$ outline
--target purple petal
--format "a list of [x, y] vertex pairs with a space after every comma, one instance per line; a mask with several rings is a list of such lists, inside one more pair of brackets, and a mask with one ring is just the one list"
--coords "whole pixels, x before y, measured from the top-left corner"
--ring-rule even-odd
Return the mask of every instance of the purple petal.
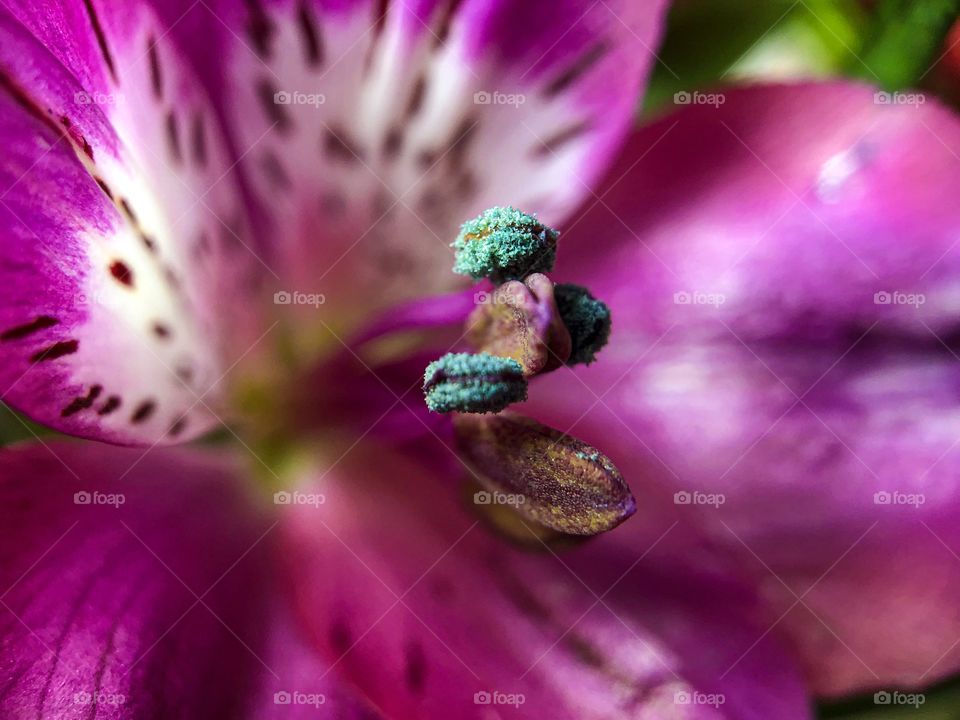
[[629, 127], [639, 91], [652, 64], [664, 2], [632, 3], [619, 0], [593, 4], [570, 0], [440, 2], [436, 0], [384, 4], [370, 1], [251, 4], [224, 0], [198, 32], [216, 59], [206, 62], [209, 84], [218, 94], [255, 192], [267, 215], [265, 233], [276, 251], [282, 290], [325, 293], [328, 312], [343, 314], [398, 297], [439, 292], [453, 284], [451, 241], [460, 222], [487, 207], [512, 202], [554, 220], [563, 216], [586, 194]]
[[377, 340], [394, 333], [417, 331], [422, 331], [451, 326], [460, 327], [478, 303], [477, 294], [473, 290], [418, 299], [390, 308], [366, 324], [361, 334], [353, 340], [354, 344], [359, 345]]
[[[233, 179], [224, 175], [230, 164], [210, 106], [154, 17], [142, 6], [125, 6], [122, 23], [112, 15], [100, 17], [95, 26], [107, 50], [101, 48], [89, 17], [79, 18], [81, 4], [39, 4], [15, 8], [42, 40], [38, 41], [4, 10], [0, 12], [0, 98], [5, 151], [0, 166], [0, 213], [4, 230], [0, 266], [0, 379], [3, 400], [43, 423], [67, 432], [120, 443], [167, 442], [196, 435], [214, 424], [224, 371], [251, 344], [245, 299], [252, 256], [243, 248], [240, 198]], [[79, 36], [78, 22], [91, 37]]]
[[531, 396], [542, 403], [536, 412], [601, 448], [619, 465], [639, 498], [647, 477], [663, 483], [686, 499], [723, 496], [724, 504], [684, 505], [762, 583], [806, 665], [807, 676], [822, 693], [836, 694], [870, 686], [925, 685], [960, 668], [955, 599], [960, 592], [958, 456], [956, 291], [960, 260], [960, 212], [954, 196], [960, 177], [960, 122], [931, 100], [919, 106], [879, 103], [867, 87], [832, 84], [748, 89], [728, 93], [724, 105], [688, 107], [637, 134], [598, 202], [569, 227], [559, 264], [610, 304], [615, 322], [611, 344], [592, 369], [578, 372], [584, 393], [569, 393], [570, 375], [547, 379]]
[[346, 684], [338, 671], [327, 673], [329, 665], [306, 640], [301, 629], [290, 616], [290, 606], [285, 603], [278, 603], [270, 616], [269, 638], [263, 656], [271, 671], [262, 673], [260, 686], [248, 710], [240, 716], [254, 720], [297, 720], [334, 718], [338, 720], [375, 720], [384, 717], [373, 703], [355, 688]]
[[60, 442], [23, 445], [0, 453], [0, 500], [5, 510], [0, 533], [0, 714], [7, 718], [113, 719], [243, 717], [265, 669], [265, 568], [271, 523], [252, 509], [236, 480], [236, 463], [212, 454], [165, 450], [146, 453], [100, 445]]
[[[507, 545], [458, 507], [448, 485], [423, 477], [427, 468], [383, 451], [360, 462], [351, 457], [302, 488], [282, 526], [290, 578], [313, 642], [328, 659], [328, 669], [341, 671], [390, 717], [483, 718], [495, 710], [521, 717], [587, 718], [666, 717], [809, 718], [809, 713], [797, 675], [756, 612], [756, 600], [730, 580], [705, 573], [688, 574], [676, 559], [657, 554], [655, 540], [665, 532], [687, 533], [669, 522], [675, 511], [645, 515], [650, 547], [639, 550], [621, 542], [618, 530], [562, 558], [546, 552], [530, 554]], [[737, 658], [755, 643], [751, 656], [737, 664]]]

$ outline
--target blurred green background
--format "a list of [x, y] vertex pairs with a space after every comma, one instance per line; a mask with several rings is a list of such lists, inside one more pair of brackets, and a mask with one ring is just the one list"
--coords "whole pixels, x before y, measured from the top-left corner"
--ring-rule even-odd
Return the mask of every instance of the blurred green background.
[[957, 107], [960, 95], [960, 30], [950, 34], [960, 12], [959, 0], [674, 0], [665, 39], [643, 110], [648, 113], [671, 106], [674, 92], [756, 81], [789, 81], [836, 76], [854, 77], [889, 91], [918, 87], [937, 95]]

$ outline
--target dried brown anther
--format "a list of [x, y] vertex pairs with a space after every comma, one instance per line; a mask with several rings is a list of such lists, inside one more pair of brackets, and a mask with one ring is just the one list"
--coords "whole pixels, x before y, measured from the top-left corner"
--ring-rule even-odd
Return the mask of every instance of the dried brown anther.
[[553, 370], [563, 365], [571, 354], [571, 338], [557, 308], [552, 281], [543, 274], [536, 273], [529, 276], [523, 281], [509, 281], [498, 287], [486, 302], [477, 307], [469, 317], [467, 338], [477, 351], [514, 359], [520, 364], [526, 377]]
[[479, 504], [505, 504], [537, 523], [562, 533], [577, 535], [594, 535], [613, 529], [636, 511], [635, 501], [620, 473], [607, 457], [589, 445], [528, 418], [508, 412], [495, 415], [458, 415], [453, 419], [459, 454], [486, 488], [487, 496], [481, 496]]

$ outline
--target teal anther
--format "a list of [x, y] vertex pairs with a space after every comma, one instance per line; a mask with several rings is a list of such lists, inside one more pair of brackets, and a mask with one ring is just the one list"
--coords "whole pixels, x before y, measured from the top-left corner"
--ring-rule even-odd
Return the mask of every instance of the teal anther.
[[457, 251], [453, 272], [470, 276], [476, 280], [487, 278], [498, 284], [511, 280], [520, 280], [533, 273], [549, 272], [555, 263], [558, 232], [544, 225], [533, 216], [510, 207], [495, 207], [486, 211], [478, 217], [463, 224], [458, 236], [451, 246]]
[[527, 383], [519, 363], [514, 360], [488, 354], [450, 353], [427, 365], [423, 386], [427, 406], [432, 412], [497, 413], [513, 403], [525, 400], [527, 396]]
[[560, 315], [570, 334], [572, 342], [572, 351], [567, 364], [572, 365], [580, 363], [589, 364], [595, 360], [596, 354], [608, 343], [611, 327], [611, 313], [606, 304], [594, 298], [586, 288], [573, 284], [556, 284], [554, 288], [555, 298]]

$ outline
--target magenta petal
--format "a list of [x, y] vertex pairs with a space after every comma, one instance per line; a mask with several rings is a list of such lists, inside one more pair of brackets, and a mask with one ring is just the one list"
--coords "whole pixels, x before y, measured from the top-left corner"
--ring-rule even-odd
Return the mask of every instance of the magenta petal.
[[113, 719], [242, 717], [264, 672], [264, 574], [271, 522], [254, 511], [236, 479], [236, 464], [213, 454], [166, 450], [145, 453], [99, 445], [60, 443], [23, 445], [0, 453], [0, 500], [5, 512], [0, 534], [0, 588], [0, 715], [6, 718], [75, 719], [93, 717]]
[[[616, 531], [561, 558], [546, 552], [530, 554], [510, 547], [458, 507], [448, 485], [422, 477], [426, 468], [380, 451], [368, 462], [347, 458], [318, 482], [306, 484], [282, 525], [289, 575], [303, 620], [313, 630], [311, 640], [327, 658], [329, 668], [342, 672], [390, 717], [484, 718], [494, 709], [518, 717], [567, 719], [649, 717], [810, 718], [800, 679], [758, 613], [756, 600], [728, 579], [705, 573], [689, 573], [673, 558], [658, 554], [653, 541], [664, 532], [685, 533], [664, 515], [646, 517], [649, 548], [630, 548]], [[752, 654], [737, 664], [737, 658], [755, 643]]]
[[368, 323], [360, 334], [352, 341], [356, 346], [379, 339], [394, 333], [433, 329], [452, 326], [461, 327], [469, 315], [488, 293], [481, 291], [471, 291], [462, 292], [417, 299], [389, 309]]
[[[43, 423], [66, 432], [124, 444], [171, 442], [197, 435], [215, 424], [222, 395], [224, 370], [250, 347], [248, 313], [249, 275], [243, 269], [255, 260], [243, 247], [238, 222], [243, 216], [235, 183], [223, 174], [230, 164], [210, 106], [169, 41], [160, 41], [161, 27], [144, 7], [126, 7], [131, 20], [120, 35], [104, 17], [102, 31], [111, 49], [118, 79], [87, 86], [78, 81], [96, 74], [87, 62], [67, 62], [81, 52], [51, 36], [55, 15], [17, 5], [41, 37], [73, 68], [73, 74], [6, 11], [0, 11], [0, 132], [5, 148], [0, 164], [2, 232], [0, 248], [0, 380], [3, 400]], [[152, 56], [163, 85], [158, 89], [150, 80]], [[140, 43], [135, 47], [113, 43], [118, 36]], [[221, 310], [231, 300], [231, 313]]]
[[954, 194], [960, 180], [960, 122], [930, 99], [919, 107], [876, 103], [871, 88], [829, 83], [797, 87], [761, 87], [728, 93], [722, 107], [689, 107], [638, 133], [596, 204], [573, 224], [559, 264], [612, 305], [613, 339], [597, 365], [577, 374], [586, 386], [579, 402], [569, 391], [570, 375], [544, 379], [537, 412], [607, 451], [642, 498], [636, 478], [653, 477], [681, 493], [722, 494], [723, 505], [685, 505], [764, 586], [805, 661], [807, 674], [821, 693], [836, 694], [870, 686], [927, 684], [960, 668], [956, 598], [960, 592], [958, 457], [956, 290], [960, 269], [960, 213]]
[[239, 716], [253, 720], [319, 720], [328, 718], [338, 720], [375, 720], [384, 717], [373, 703], [354, 687], [346, 684], [338, 671], [328, 672], [329, 662], [312, 647], [290, 614], [290, 606], [284, 602], [275, 605], [270, 616], [269, 638], [262, 657], [270, 669], [261, 673], [260, 684], [247, 711]]

